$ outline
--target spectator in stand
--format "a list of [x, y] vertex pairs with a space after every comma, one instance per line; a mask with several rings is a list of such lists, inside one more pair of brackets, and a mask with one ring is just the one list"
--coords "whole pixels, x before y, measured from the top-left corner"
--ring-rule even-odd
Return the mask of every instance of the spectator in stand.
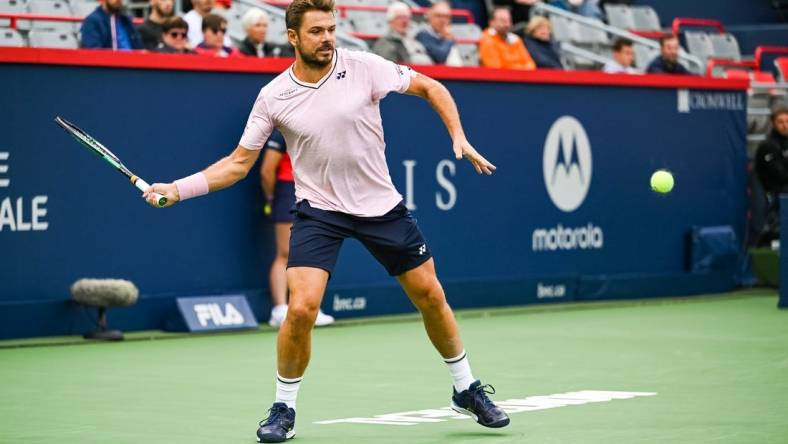
[[481, 66], [495, 68], [504, 68], [526, 70], [536, 70], [536, 65], [519, 37], [510, 32], [512, 26], [511, 13], [507, 7], [495, 7], [487, 29], [483, 33], [479, 43], [480, 61]]
[[767, 138], [758, 147], [755, 158], [755, 170], [765, 190], [776, 204], [780, 193], [788, 192], [788, 107], [778, 107], [773, 112], [771, 117], [772, 129]]
[[123, 7], [123, 0], [104, 0], [91, 14], [86, 17], [82, 23], [80, 31], [82, 48], [98, 48], [120, 50], [142, 49], [142, 42], [129, 17], [121, 12]]
[[372, 51], [382, 57], [399, 64], [416, 64], [431, 65], [432, 61], [423, 45], [412, 36], [409, 31], [409, 27], [411, 19], [411, 12], [410, 7], [406, 4], [398, 1], [389, 5], [387, 12], [387, 18], [389, 25], [389, 31], [374, 44]]
[[646, 70], [647, 73], [675, 74], [680, 75], [688, 75], [691, 73], [678, 61], [680, 45], [677, 36], [670, 35], [660, 38], [660, 56], [656, 57], [649, 65]]
[[451, 66], [462, 66], [462, 59], [449, 28], [451, 21], [451, 7], [448, 1], [444, 0], [440, 0], [433, 4], [427, 15], [428, 26], [419, 31], [416, 38], [425, 48], [432, 61], [436, 64], [445, 64]]
[[550, 5], [587, 17], [602, 20], [604, 16], [599, 4], [599, 0], [552, 0]]
[[[202, 21], [204, 17], [212, 12], [216, 5], [215, 0], [192, 0], [193, 9], [185, 14], [183, 18], [189, 24], [189, 33], [188, 37], [189, 43], [192, 48], [196, 48], [203, 40], [204, 35], [202, 31]], [[232, 45], [230, 37], [226, 35], [224, 39], [224, 46], [231, 47]]]
[[183, 18], [175, 16], [168, 19], [162, 24], [162, 42], [160, 42], [155, 51], [160, 53], [183, 54], [197, 54], [188, 47], [188, 42], [187, 38], [188, 32], [188, 25]]
[[513, 24], [528, 22], [530, 17], [530, 10], [533, 5], [542, 1], [540, 0], [493, 0], [492, 2], [494, 6], [501, 6], [508, 7], [511, 13]]
[[294, 57], [294, 51], [291, 45], [276, 45], [265, 42], [269, 21], [269, 17], [266, 12], [258, 8], [250, 8], [244, 15], [242, 19], [242, 25], [246, 33], [246, 37], [238, 48], [241, 54], [254, 57]]
[[564, 69], [555, 44], [551, 39], [552, 29], [550, 21], [546, 18], [536, 14], [529, 22], [526, 28], [526, 34], [524, 41], [527, 50], [533, 59], [538, 68]]
[[615, 40], [613, 47], [613, 60], [606, 63], [603, 68], [603, 72], [610, 73], [638, 74], [637, 70], [633, 67], [634, 59], [634, 55], [633, 42], [626, 38], [619, 38]]
[[224, 41], [227, 33], [227, 20], [223, 17], [217, 14], [209, 14], [204, 17], [202, 21], [203, 41], [194, 49], [198, 54], [207, 55], [212, 55], [220, 57], [228, 57], [241, 55], [233, 47], [224, 45]]
[[[295, 189], [292, 165], [286, 150], [285, 140], [279, 131], [275, 130], [266, 142], [260, 172], [261, 183], [266, 202], [263, 213], [274, 223], [276, 253], [269, 272], [269, 281], [272, 306], [271, 314], [268, 324], [275, 328], [279, 328], [286, 317], [288, 307], [286, 303], [287, 297], [287, 282], [286, 271], [289, 253], [290, 232], [293, 225], [294, 216], [291, 210], [296, 202]], [[334, 318], [319, 310], [314, 324], [318, 327], [334, 323]]]
[[173, 16], [173, 0], [150, 0], [150, 13], [143, 23], [137, 26], [137, 30], [140, 35], [144, 49], [153, 50], [157, 48], [162, 39], [162, 25], [167, 19]]

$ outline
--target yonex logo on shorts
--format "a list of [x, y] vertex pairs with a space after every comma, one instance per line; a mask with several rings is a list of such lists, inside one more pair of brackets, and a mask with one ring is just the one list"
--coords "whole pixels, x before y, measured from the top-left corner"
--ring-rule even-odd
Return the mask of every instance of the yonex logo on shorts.
[[543, 155], [543, 170], [545, 186], [552, 201], [556, 207], [565, 212], [571, 212], [577, 209], [583, 203], [590, 186], [592, 174], [592, 160], [590, 143], [587, 135], [581, 123], [575, 118], [571, 116], [562, 116], [551, 126], [545, 141]]
[[418, 252], [419, 250], [419, 255], [424, 255], [426, 252], [426, 244], [424, 244], [420, 246]]

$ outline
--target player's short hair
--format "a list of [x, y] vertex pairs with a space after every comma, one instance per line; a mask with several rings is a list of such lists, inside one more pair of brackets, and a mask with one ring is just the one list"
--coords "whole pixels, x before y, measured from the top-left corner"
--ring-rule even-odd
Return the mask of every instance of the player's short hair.
[[188, 32], [189, 27], [187, 22], [183, 18], [178, 16], [167, 18], [162, 25], [162, 32], [166, 33], [173, 29], [184, 29]]
[[526, 27], [526, 34], [531, 35], [539, 28], [546, 25], [552, 33], [552, 26], [550, 21], [546, 17], [539, 15], [534, 15], [529, 21]]
[[784, 106], [778, 106], [772, 110], [771, 118], [771, 122], [774, 123], [779, 116], [786, 114], [788, 114], [788, 107]]
[[613, 51], [616, 52], [620, 52], [623, 48], [628, 47], [632, 47], [634, 43], [633, 41], [627, 38], [622, 37], [616, 39], [613, 45]]
[[208, 29], [210, 29], [214, 32], [216, 32], [227, 25], [227, 20], [223, 17], [219, 15], [215, 14], [207, 14], [203, 19], [201, 28], [203, 32]]
[[673, 34], [666, 34], [659, 38], [659, 40], [660, 48], [664, 47], [664, 44], [668, 41], [675, 40], [673, 39], [678, 40], [678, 36]]
[[287, 29], [292, 29], [297, 32], [302, 23], [304, 14], [309, 11], [315, 10], [333, 13], [335, 9], [335, 4], [334, 0], [295, 0], [287, 7], [285, 19]]
[[242, 20], [242, 25], [244, 30], [247, 30], [258, 23], [262, 19], [269, 23], [270, 21], [269, 15], [264, 11], [258, 8], [251, 8], [243, 15]]

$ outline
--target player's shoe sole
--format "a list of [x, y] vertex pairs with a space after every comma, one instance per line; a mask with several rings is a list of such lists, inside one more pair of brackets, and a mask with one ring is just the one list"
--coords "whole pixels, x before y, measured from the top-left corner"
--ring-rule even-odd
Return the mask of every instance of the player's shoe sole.
[[454, 401], [452, 401], [450, 407], [455, 412], [469, 416], [475, 420], [478, 423], [483, 426], [491, 428], [499, 428], [507, 426], [510, 422], [510, 420], [507, 416], [505, 419], [489, 424], [485, 424], [479, 421], [478, 416], [474, 413], [457, 405]]
[[271, 434], [267, 434], [262, 436], [257, 436], [257, 443], [270, 443], [283, 442], [286, 440], [294, 438], [296, 433], [294, 429], [287, 432], [285, 439], [282, 439], [278, 436]]

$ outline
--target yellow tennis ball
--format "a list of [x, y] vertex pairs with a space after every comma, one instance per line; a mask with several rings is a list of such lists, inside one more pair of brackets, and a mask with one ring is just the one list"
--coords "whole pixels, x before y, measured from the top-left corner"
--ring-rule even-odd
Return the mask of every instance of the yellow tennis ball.
[[658, 170], [653, 173], [650, 180], [650, 184], [653, 191], [664, 194], [671, 192], [674, 186], [674, 180], [673, 176], [669, 171], [665, 170]]

